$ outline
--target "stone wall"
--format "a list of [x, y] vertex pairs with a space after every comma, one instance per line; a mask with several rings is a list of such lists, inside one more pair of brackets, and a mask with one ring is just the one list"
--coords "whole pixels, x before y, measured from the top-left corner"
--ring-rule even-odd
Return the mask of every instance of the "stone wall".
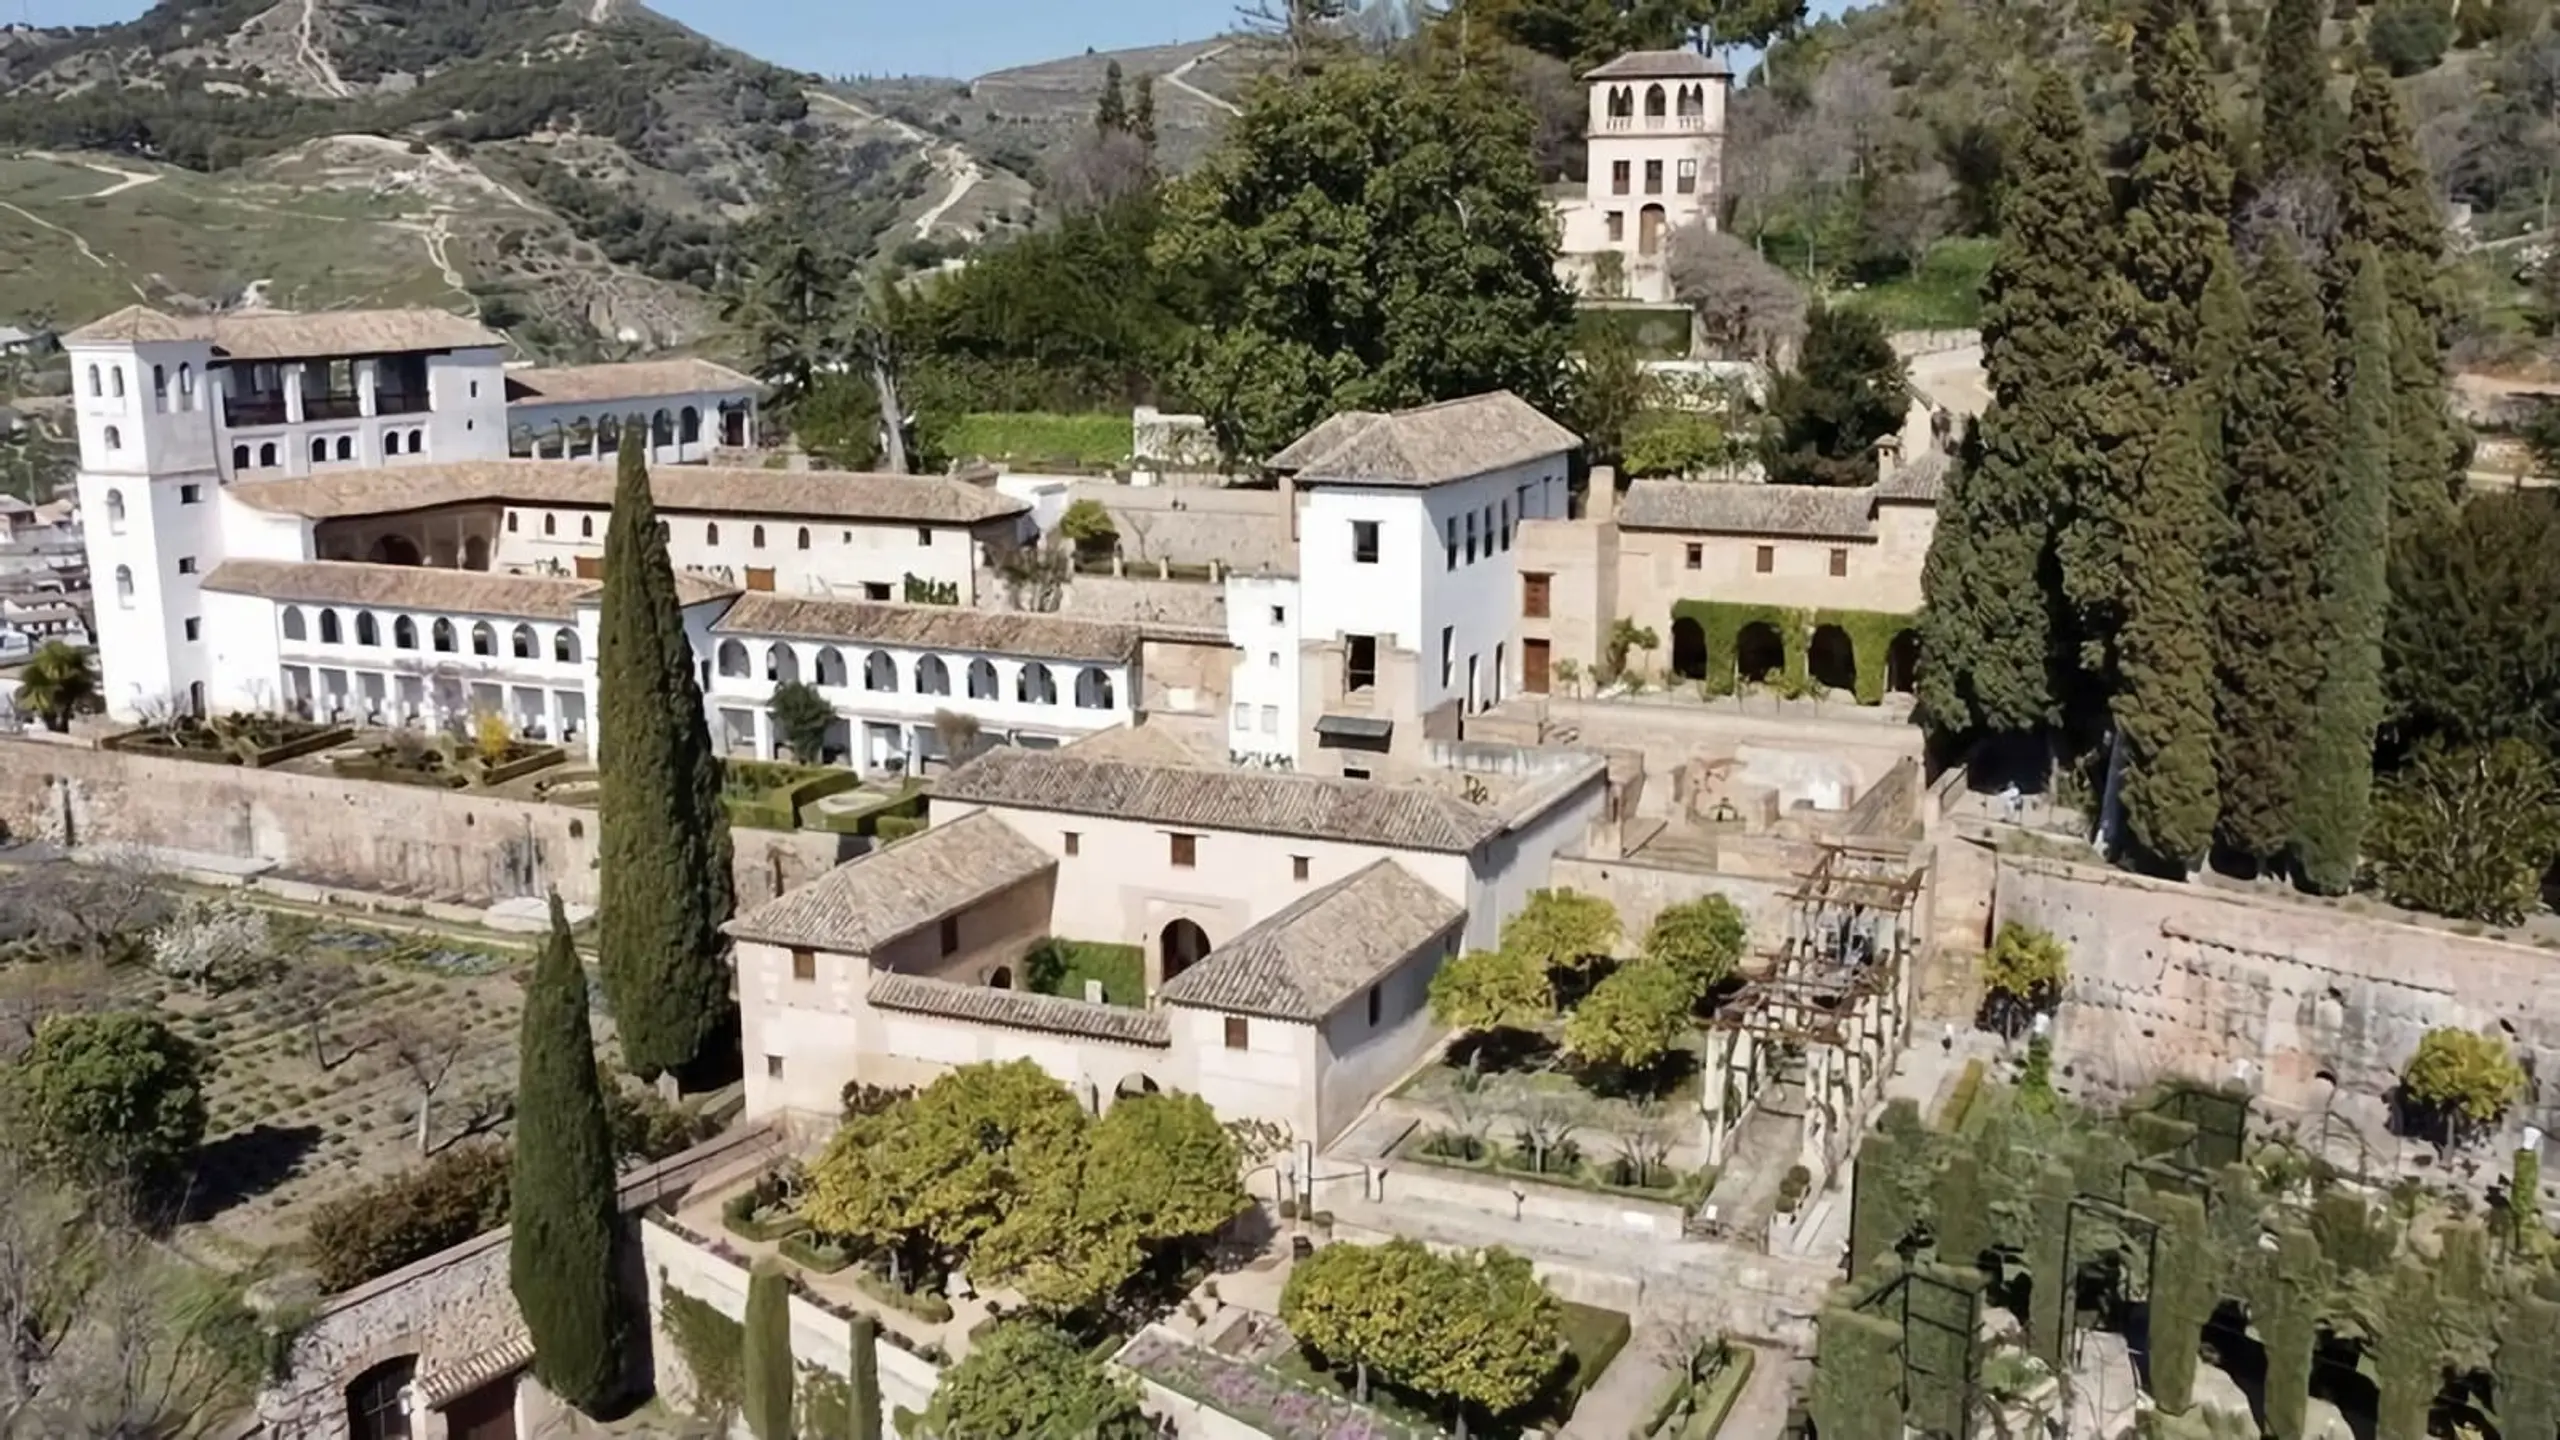
[[[2369, 1135], [2378, 1102], [2428, 1029], [2451, 1026], [2505, 1036], [2534, 1074], [2560, 1075], [2560, 954], [2492, 939], [2466, 937], [2321, 903], [2141, 879], [2090, 867], [2004, 855], [1998, 861], [1995, 919], [2038, 925], [2063, 939], [2071, 970], [2055, 1032], [2057, 1060], [2081, 1083], [2121, 1092], [2170, 1074], [2229, 1080], [2244, 1063], [2268, 1107], [2280, 1113], [2349, 1113]], [[2560, 1129], [2560, 1098], [2546, 1085], [2512, 1119]]]
[[[1844, 807], [1854, 803], [1905, 760], [1919, 761], [1922, 733], [1914, 726], [1878, 711], [1832, 706], [1830, 718], [1745, 713], [1731, 706], [1667, 700], [1582, 700], [1550, 696], [1518, 699], [1466, 721], [1467, 738], [1518, 744], [1552, 743], [1567, 731], [1582, 748], [1640, 751], [1649, 775], [1670, 776], [1693, 760], [1736, 760], [1736, 779], [1779, 789], [1786, 801], [1831, 799]], [[1671, 784], [1648, 786], [1641, 813], [1668, 818], [1677, 807]]]
[[[134, 755], [27, 738], [0, 738], [0, 833], [92, 849], [137, 846], [256, 862], [286, 877], [326, 881], [351, 888], [481, 904], [546, 894], [555, 885], [569, 904], [595, 904], [600, 836], [595, 811], [487, 795]], [[854, 838], [816, 832], [783, 832], [733, 831], [737, 889], [742, 902], [771, 897], [831, 869]]]
[[1716, 894], [1724, 895], [1743, 912], [1756, 942], [1769, 945], [1784, 932], [1787, 894], [1793, 886], [1791, 880], [1641, 863], [1640, 859], [1599, 860], [1581, 856], [1559, 856], [1552, 867], [1551, 884], [1601, 897], [1615, 906], [1629, 944], [1641, 938], [1663, 909]]

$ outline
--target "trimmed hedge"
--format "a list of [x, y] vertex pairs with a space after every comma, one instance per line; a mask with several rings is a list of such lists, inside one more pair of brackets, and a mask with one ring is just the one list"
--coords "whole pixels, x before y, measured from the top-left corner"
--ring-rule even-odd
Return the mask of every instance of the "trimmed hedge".
[[1985, 1076], [1985, 1062], [1977, 1058], [1968, 1060], [1951, 1090], [1938, 1118], [1937, 1128], [1948, 1133], [1960, 1133], [1980, 1094]]
[[856, 1273], [855, 1283], [864, 1294], [881, 1303], [934, 1324], [947, 1323], [953, 1316], [954, 1310], [946, 1298], [936, 1294], [909, 1291], [891, 1283], [884, 1277], [866, 1269]]
[[851, 1246], [823, 1238], [813, 1231], [802, 1229], [784, 1236], [779, 1242], [778, 1253], [785, 1259], [813, 1273], [832, 1274], [840, 1271], [853, 1262], [856, 1253]]
[[670, 1287], [665, 1291], [661, 1320], [690, 1377], [692, 1396], [699, 1414], [709, 1417], [733, 1414], [743, 1399], [743, 1325], [726, 1317], [708, 1303]]
[[[1708, 694], [1732, 694], [1738, 684], [1739, 634], [1753, 623], [1765, 623], [1778, 633], [1783, 647], [1783, 675], [1792, 682], [1809, 680], [1809, 656], [1815, 631], [1832, 626], [1845, 632], [1854, 650], [1856, 699], [1863, 705], [1879, 704], [1884, 696], [1888, 654], [1895, 639], [1903, 633], [1917, 634], [1918, 616], [1858, 610], [1800, 608], [1683, 599], [1672, 606], [1673, 623], [1688, 619], [1700, 625], [1706, 649], [1706, 674], [1702, 684]], [[1672, 639], [1666, 633], [1663, 653], [1670, 654]]]
[[1562, 1336], [1576, 1365], [1567, 1385], [1570, 1393], [1576, 1396], [1588, 1391], [1630, 1341], [1631, 1319], [1623, 1312], [1559, 1300]]
[[[826, 812], [810, 809], [806, 800], [800, 818], [801, 828], [832, 833], [877, 836], [879, 824], [897, 818], [920, 819], [924, 810], [926, 797], [921, 783], [910, 779], [898, 795], [885, 798], [869, 808], [851, 812]], [[824, 797], [812, 795], [811, 800]]]
[[507, 1223], [512, 1162], [508, 1148], [495, 1145], [455, 1147], [424, 1164], [324, 1203], [312, 1218], [304, 1244], [322, 1287], [331, 1294], [355, 1287]]
[[812, 767], [751, 760], [724, 761], [722, 801], [734, 825], [787, 832], [801, 827], [801, 810], [818, 799], [860, 787], [864, 779], [858, 771], [832, 767]]
[[879, 820], [875, 828], [876, 839], [884, 846], [913, 836], [926, 828], [924, 818], [911, 816], [888, 816]]
[[759, 1219], [757, 1214], [762, 1198], [757, 1188], [749, 1188], [729, 1197], [723, 1202], [721, 1213], [724, 1227], [741, 1238], [756, 1242], [774, 1242], [807, 1230], [807, 1222], [796, 1214], [785, 1214], [777, 1218]]
[[1680, 1440], [1712, 1440], [1747, 1386], [1756, 1363], [1756, 1351], [1751, 1345], [1726, 1343], [1720, 1364], [1701, 1385], [1696, 1407], [1688, 1424], [1682, 1432]]

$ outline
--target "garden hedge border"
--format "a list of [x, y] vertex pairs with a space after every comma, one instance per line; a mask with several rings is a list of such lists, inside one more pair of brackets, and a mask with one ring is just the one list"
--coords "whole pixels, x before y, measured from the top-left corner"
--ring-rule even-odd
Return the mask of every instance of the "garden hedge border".
[[[1815, 631], [1828, 625], [1841, 629], [1852, 643], [1856, 665], [1855, 694], [1860, 705], [1879, 705], [1884, 697], [1888, 653], [1895, 638], [1905, 632], [1918, 636], [1919, 615], [1830, 608], [1813, 609], [1691, 599], [1673, 603], [1672, 620], [1693, 619], [1701, 627], [1707, 654], [1705, 693], [1729, 696], [1738, 687], [1738, 637], [1741, 630], [1754, 623], [1766, 623], [1779, 633], [1784, 649], [1784, 676], [1800, 684], [1809, 678], [1809, 651]], [[1671, 642], [1667, 633], [1663, 636], [1666, 652]]]

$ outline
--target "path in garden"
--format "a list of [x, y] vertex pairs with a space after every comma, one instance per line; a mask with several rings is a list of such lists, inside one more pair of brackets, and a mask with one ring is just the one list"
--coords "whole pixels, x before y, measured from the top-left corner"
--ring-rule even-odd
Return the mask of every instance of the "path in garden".
[[1640, 1435], [1674, 1376], [1639, 1320], [1634, 1339], [1614, 1359], [1595, 1386], [1583, 1395], [1559, 1435], [1559, 1440], [1623, 1440]]
[[1774, 1440], [1781, 1434], [1804, 1375], [1805, 1363], [1771, 1347], [1758, 1347], [1752, 1375], [1718, 1431], [1719, 1440]]

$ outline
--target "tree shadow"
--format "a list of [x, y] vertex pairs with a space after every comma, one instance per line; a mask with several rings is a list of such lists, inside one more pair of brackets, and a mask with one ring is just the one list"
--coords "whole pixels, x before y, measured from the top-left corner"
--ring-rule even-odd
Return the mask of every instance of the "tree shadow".
[[298, 1173], [325, 1136], [319, 1127], [261, 1125], [225, 1136], [198, 1149], [195, 1164], [195, 1180], [186, 1200], [185, 1217], [188, 1221], [205, 1221], [240, 1203], [270, 1191]]

